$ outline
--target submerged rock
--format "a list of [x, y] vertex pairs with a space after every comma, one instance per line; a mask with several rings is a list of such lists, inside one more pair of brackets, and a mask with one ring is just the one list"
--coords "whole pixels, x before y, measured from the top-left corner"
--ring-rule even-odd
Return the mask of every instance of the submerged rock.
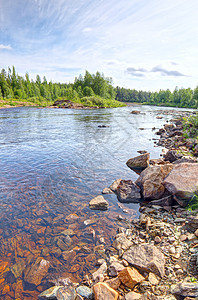
[[44, 291], [40, 294], [39, 295], [38, 297], [42, 299], [57, 299], [56, 297], [58, 289], [62, 287], [63, 286], [54, 286]]
[[131, 180], [121, 180], [119, 185], [117, 188], [117, 197], [120, 202], [127, 203], [131, 203], [129, 202], [135, 203], [139, 202], [141, 198], [140, 192], [140, 188]]
[[103, 196], [100, 195], [92, 199], [89, 203], [89, 205], [90, 209], [97, 210], [107, 210], [109, 205], [107, 201], [105, 200]]
[[134, 169], [144, 169], [148, 167], [149, 165], [149, 159], [150, 155], [149, 153], [145, 153], [143, 154], [133, 158], [129, 159], [126, 164], [127, 164], [128, 167], [133, 170]]
[[50, 264], [50, 262], [44, 259], [40, 258], [38, 258], [34, 264], [27, 267], [24, 272], [24, 280], [29, 283], [38, 286], [41, 282], [43, 278], [47, 275]]

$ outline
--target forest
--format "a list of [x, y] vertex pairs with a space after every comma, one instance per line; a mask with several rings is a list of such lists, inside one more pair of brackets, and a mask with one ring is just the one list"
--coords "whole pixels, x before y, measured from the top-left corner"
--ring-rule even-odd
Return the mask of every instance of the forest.
[[91, 74], [86, 70], [84, 76], [80, 75], [74, 79], [74, 83], [54, 83], [50, 80], [49, 83], [44, 75], [43, 80], [38, 74], [35, 80], [30, 79], [29, 75], [27, 72], [24, 77], [18, 75], [14, 66], [12, 68], [8, 67], [8, 70], [2, 69], [0, 73], [0, 95], [1, 105], [5, 100], [12, 105], [17, 105], [17, 101], [20, 100], [29, 105], [34, 105], [47, 106], [53, 104], [58, 99], [64, 99], [83, 104], [87, 106], [112, 107], [122, 106], [124, 102], [131, 102], [145, 104], [164, 106], [172, 106], [181, 107], [198, 108], [198, 86], [193, 91], [191, 88], [185, 89], [176, 87], [174, 91], [166, 90], [161, 90], [158, 92], [154, 92], [138, 91], [134, 89], [128, 89], [121, 87], [114, 88], [112, 78], [106, 77], [98, 71], [96, 74]]
[[161, 90], [158, 92], [154, 92], [138, 91], [134, 89], [128, 89], [124, 88], [116, 87], [116, 100], [121, 101], [128, 102], [132, 102], [144, 104], [163, 106], [181, 107], [192, 108], [198, 108], [198, 86], [193, 90], [190, 88], [187, 89], [181, 88], [176, 87], [172, 93], [169, 89], [165, 90]]

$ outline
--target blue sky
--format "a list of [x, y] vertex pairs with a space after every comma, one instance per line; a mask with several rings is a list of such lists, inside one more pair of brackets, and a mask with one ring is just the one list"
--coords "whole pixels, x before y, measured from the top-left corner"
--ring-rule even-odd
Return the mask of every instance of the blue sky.
[[98, 71], [103, 72], [105, 76], [112, 77], [114, 84], [125, 87], [151, 91], [168, 88], [172, 90], [177, 86], [187, 88], [195, 88], [198, 84], [198, 0], [192, 0], [90, 0], [0, 0], [0, 69], [14, 65], [18, 73], [23, 76], [28, 72], [31, 78], [35, 79], [36, 73], [54, 82], [73, 82], [75, 77], [87, 70], [91, 73]]

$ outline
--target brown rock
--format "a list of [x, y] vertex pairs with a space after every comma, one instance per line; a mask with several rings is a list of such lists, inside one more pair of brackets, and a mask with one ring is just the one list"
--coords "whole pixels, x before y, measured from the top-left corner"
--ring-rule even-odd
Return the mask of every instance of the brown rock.
[[132, 289], [133, 289], [136, 284], [143, 281], [144, 279], [144, 277], [134, 268], [127, 267], [118, 273], [118, 276], [122, 283], [126, 286]]
[[117, 196], [119, 201], [123, 203], [131, 203], [129, 202], [135, 203], [140, 201], [141, 197], [140, 192], [140, 188], [131, 180], [121, 180], [120, 183], [117, 188]]
[[101, 282], [99, 282], [93, 286], [94, 296], [95, 296], [95, 300], [117, 300], [119, 296], [118, 292], [113, 289], [112, 288], [108, 286], [108, 284]]
[[116, 261], [114, 262], [112, 262], [108, 268], [108, 272], [109, 276], [117, 276], [119, 272], [125, 268], [122, 264]]
[[195, 236], [198, 237], [198, 228], [194, 233]]
[[167, 164], [163, 165], [160, 165], [150, 166], [143, 171], [141, 173], [139, 177], [135, 183], [139, 186], [142, 192], [143, 197], [147, 200], [147, 199], [150, 200], [159, 199], [163, 196], [165, 192], [165, 188], [163, 184], [162, 183], [165, 177], [169, 174], [173, 167], [173, 165], [171, 164]]
[[104, 282], [106, 283], [112, 288], [115, 290], [117, 290], [119, 287], [121, 283], [120, 279], [117, 277], [110, 279]]
[[20, 281], [17, 281], [15, 291], [15, 299], [22, 299], [23, 295], [22, 297], [23, 289], [23, 287], [22, 280], [18, 280]]
[[50, 262], [42, 258], [38, 258], [34, 264], [33, 265], [29, 265], [25, 270], [24, 275], [24, 280], [29, 283], [32, 284], [36, 285], [36, 286], [40, 284], [42, 280], [47, 274], [50, 264]]
[[155, 246], [147, 244], [142, 244], [140, 245], [134, 245], [132, 246], [124, 253], [123, 258], [133, 265], [139, 269], [154, 273], [159, 276], [163, 277], [165, 273], [165, 258], [163, 253]]
[[109, 205], [107, 201], [106, 201], [102, 195], [100, 195], [92, 199], [89, 203], [89, 208], [95, 210], [107, 210]]
[[[181, 164], [174, 165], [174, 167], [172, 170], [168, 175], [163, 182], [163, 184], [170, 193], [175, 195], [178, 199], [185, 200], [190, 200], [195, 192], [198, 191], [198, 164], [194, 163], [179, 163]], [[183, 205], [185, 206], [186, 202], [184, 200]]]
[[103, 189], [102, 194], [110, 194], [114, 192], [109, 188], [108, 189], [107, 187]]
[[149, 153], [145, 153], [145, 154], [140, 155], [136, 157], [129, 159], [126, 164], [127, 164], [128, 167], [133, 170], [134, 169], [144, 169], [148, 167], [149, 165], [149, 158], [150, 154]]

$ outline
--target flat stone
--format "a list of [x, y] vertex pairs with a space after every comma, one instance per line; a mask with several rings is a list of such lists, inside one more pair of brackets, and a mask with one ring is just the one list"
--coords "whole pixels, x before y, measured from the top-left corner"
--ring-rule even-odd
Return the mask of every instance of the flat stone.
[[34, 264], [27, 267], [24, 272], [24, 280], [29, 283], [38, 286], [41, 282], [43, 278], [47, 275], [50, 264], [50, 262], [42, 258], [38, 258]]
[[133, 244], [129, 239], [127, 239], [126, 235], [124, 233], [120, 233], [116, 235], [115, 239], [112, 244], [113, 247], [118, 250], [122, 249], [125, 250], [129, 249]]
[[74, 287], [70, 286], [65, 286], [67, 287], [62, 287], [58, 289], [57, 294], [56, 293], [57, 300], [75, 300], [77, 295], [75, 290]]
[[148, 281], [153, 285], [158, 285], [159, 283], [159, 279], [155, 274], [150, 272], [148, 277]]
[[136, 203], [140, 202], [141, 198], [140, 189], [132, 180], [121, 180], [120, 183], [117, 188], [117, 192], [116, 190], [118, 200], [123, 203]]
[[144, 169], [148, 167], [149, 165], [149, 159], [150, 155], [149, 153], [145, 153], [143, 154], [133, 158], [129, 159], [126, 164], [129, 168], [133, 170], [134, 169]]
[[25, 266], [25, 261], [24, 259], [20, 259], [18, 262], [11, 266], [11, 271], [15, 277], [16, 278], [20, 277], [25, 268], [26, 264]]
[[108, 284], [101, 282], [98, 283], [93, 286], [94, 293], [95, 299], [96, 300], [117, 300], [119, 296], [118, 292], [113, 289], [112, 288], [108, 286]]
[[163, 184], [170, 193], [175, 195], [178, 199], [184, 199], [190, 200], [195, 192], [198, 191], [198, 164], [194, 163], [179, 163], [181, 164], [174, 165], [174, 167], [172, 170], [163, 182]]
[[107, 210], [109, 205], [107, 201], [106, 201], [102, 195], [100, 195], [92, 199], [89, 203], [89, 208], [95, 210]]
[[142, 282], [145, 278], [134, 268], [127, 267], [123, 269], [123, 270], [118, 273], [118, 276], [122, 283], [126, 286], [132, 289], [133, 289], [136, 284]]
[[139, 269], [154, 273], [162, 278], [165, 274], [165, 258], [163, 253], [155, 246], [147, 244], [142, 244], [140, 245], [133, 245], [124, 253], [123, 258], [131, 264]]
[[38, 297], [44, 299], [52, 299], [56, 298], [56, 296], [58, 289], [62, 287], [63, 286], [54, 286], [44, 291], [40, 294], [39, 295]]

